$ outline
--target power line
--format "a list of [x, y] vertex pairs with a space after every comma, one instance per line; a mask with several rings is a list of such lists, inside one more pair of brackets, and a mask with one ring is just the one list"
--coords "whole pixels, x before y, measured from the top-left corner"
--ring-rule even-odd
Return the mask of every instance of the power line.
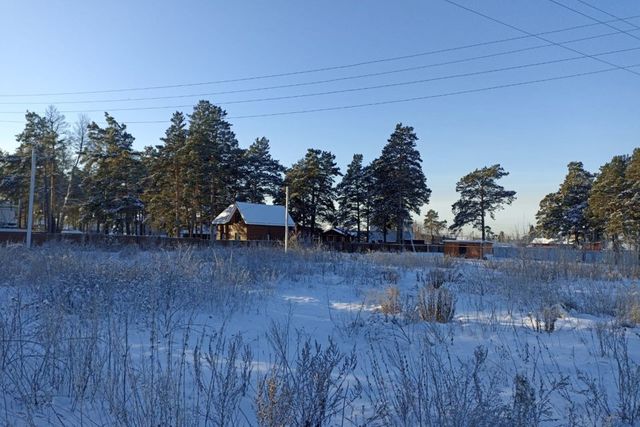
[[278, 116], [327, 111], [350, 109], [381, 105], [400, 103], [445, 97], [482, 92], [506, 88], [522, 86], [540, 83], [560, 80], [597, 74], [624, 69], [640, 67], [640, 63], [632, 65], [621, 67], [613, 67], [605, 69], [547, 78], [486, 87], [473, 89], [463, 90], [453, 92], [394, 100], [383, 101], [360, 104], [355, 104], [343, 106], [283, 112], [270, 113], [229, 117], [229, 119], [240, 119]]
[[[639, 26], [632, 22], [628, 20], [623, 18], [619, 18], [615, 15], [593, 5], [583, 0], [576, 0], [579, 2], [595, 10], [614, 18], [619, 19], [620, 19], [620, 21], [624, 22], [633, 27], [640, 30], [640, 26]], [[613, 21], [608, 21], [611, 22]]]
[[[582, 55], [566, 58], [518, 65], [464, 73], [455, 74], [416, 80], [360, 87], [308, 93], [302, 94], [229, 101], [218, 101], [217, 103], [224, 105], [239, 104], [304, 98], [345, 93], [349, 93], [370, 90], [411, 85], [436, 81], [475, 76], [505, 71], [509, 71], [533, 67], [585, 59]], [[117, 111], [132, 111], [155, 110], [188, 108], [193, 105], [170, 105], [168, 106], [132, 107], [112, 108], [108, 110], [112, 112]], [[620, 53], [640, 50], [640, 47], [636, 47], [598, 53], [593, 55], [595, 57]], [[104, 108], [94, 110], [62, 110], [61, 113], [90, 113], [103, 112]], [[23, 114], [23, 111], [0, 111], [0, 114]]]
[[569, 6], [562, 3], [556, 0], [547, 0], [553, 3], [574, 13], [587, 18], [593, 21], [600, 23], [621, 33], [623, 33], [635, 39], [640, 41], [640, 37], [637, 36], [625, 30], [620, 29], [614, 26], [604, 22], [594, 17], [589, 15]]
[[[19, 102], [0, 102], [0, 105], [62, 105], [125, 102], [146, 101], [172, 99], [180, 99], [231, 94], [254, 92], [278, 89], [300, 87], [343, 81], [386, 75], [456, 64], [518, 53], [554, 46], [553, 42], [545, 44], [510, 50], [488, 54], [435, 63], [403, 68], [392, 70], [326, 79], [307, 82], [243, 89], [181, 95], [173, 95], [150, 97], [127, 98], [96, 100], [83, 100], [36, 102], [25, 101]], [[565, 44], [573, 43], [596, 39], [619, 34], [618, 31], [612, 32], [569, 40], [562, 42]]]
[[[228, 79], [217, 80], [202, 82], [151, 86], [81, 91], [55, 92], [31, 93], [0, 94], [0, 97], [32, 97], [78, 95], [113, 93], [180, 88], [240, 82], [299, 75], [321, 72], [339, 70], [374, 64], [401, 60], [449, 52], [525, 39], [544, 35], [555, 34], [580, 29], [603, 25], [600, 23], [591, 23], [542, 32], [535, 34], [529, 33], [525, 36], [520, 36], [464, 45], [448, 48], [439, 49], [411, 54], [365, 61], [347, 64], [287, 72]], [[639, 18], [640, 14], [623, 18], [618, 18], [603, 22], [609, 23]], [[552, 45], [557, 45], [557, 43], [545, 40]]]
[[602, 59], [593, 56], [572, 48], [561, 43], [558, 43], [536, 34], [534, 34], [508, 23], [492, 17], [469, 7], [462, 5], [452, 0], [442, 0], [462, 9], [482, 17], [488, 20], [495, 22], [512, 29], [528, 35], [553, 44], [566, 50], [568, 50], [610, 66], [617, 67], [618, 69], [625, 70], [639, 76], [640, 74], [634, 70], [623, 67]]
[[[447, 97], [495, 90], [561, 80], [599, 74], [619, 70], [619, 67], [611, 67], [611, 68], [546, 78], [478, 88], [449, 92], [438, 94], [415, 97], [381, 101], [360, 104], [356, 104], [310, 109], [248, 115], [231, 116], [227, 119], [236, 119], [257, 118], [278, 116], [293, 115], [308, 113], [331, 111], [361, 108], [373, 106], [402, 103], [423, 100]], [[135, 121], [128, 121], [124, 124], [155, 124], [168, 123], [168, 120]], [[640, 63], [622, 67], [623, 69], [627, 69], [640, 67]], [[16, 123], [16, 121], [8, 121], [0, 120], [1, 123]]]

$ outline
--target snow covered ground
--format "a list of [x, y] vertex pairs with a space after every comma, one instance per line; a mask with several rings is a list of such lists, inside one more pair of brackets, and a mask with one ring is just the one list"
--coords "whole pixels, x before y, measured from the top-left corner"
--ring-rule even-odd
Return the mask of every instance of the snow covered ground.
[[348, 254], [296, 249], [287, 254], [273, 248], [186, 249], [159, 251], [89, 249], [70, 246], [46, 246], [29, 252], [20, 247], [0, 247], [0, 418], [5, 425], [377, 425], [425, 426], [534, 425], [639, 425], [640, 419], [640, 293], [636, 269], [569, 262], [548, 263], [523, 259], [480, 262], [443, 258], [441, 254]]

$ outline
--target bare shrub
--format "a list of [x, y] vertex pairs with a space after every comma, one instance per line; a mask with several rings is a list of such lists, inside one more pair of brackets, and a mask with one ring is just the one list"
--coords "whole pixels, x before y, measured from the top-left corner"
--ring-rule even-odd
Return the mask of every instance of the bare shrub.
[[343, 412], [359, 395], [359, 384], [352, 376], [357, 364], [355, 349], [349, 354], [341, 352], [335, 342], [330, 338], [325, 348], [317, 342], [311, 343], [310, 339], [298, 334], [296, 342], [297, 349], [294, 355], [289, 355], [289, 326], [272, 323], [268, 337], [276, 356], [276, 361], [268, 374], [259, 379], [256, 397], [256, 415], [259, 425], [266, 426], [296, 425], [301, 426], [317, 426], [328, 425], [332, 418]]
[[367, 376], [366, 396], [371, 410], [365, 425], [440, 426], [484, 426], [507, 425], [509, 412], [500, 399], [497, 384], [501, 377], [499, 372], [490, 370], [486, 362], [487, 350], [483, 347], [476, 348], [472, 360], [454, 361], [446, 346], [431, 347], [423, 342], [419, 342], [419, 348], [414, 351], [406, 351], [396, 340], [395, 345], [377, 348], [372, 347], [370, 351], [370, 371]]
[[383, 314], [388, 315], [394, 315], [398, 314], [402, 312], [402, 305], [400, 299], [400, 289], [396, 286], [391, 286], [386, 289], [385, 294], [380, 297], [380, 310]]
[[543, 332], [551, 333], [555, 331], [555, 327], [556, 321], [564, 316], [565, 312], [560, 304], [554, 304], [550, 306], [544, 306], [538, 310], [532, 313], [529, 313], [529, 318], [533, 329], [537, 332]]
[[417, 298], [417, 311], [420, 319], [424, 321], [443, 323], [448, 323], [453, 319], [455, 312], [455, 299], [453, 295], [448, 289], [436, 287], [429, 285], [420, 288]]
[[612, 343], [610, 364], [612, 377], [614, 381], [617, 400], [612, 402], [609, 395], [602, 375], [594, 376], [588, 372], [577, 370], [577, 377], [583, 388], [578, 392], [587, 399], [581, 409], [589, 423], [596, 425], [637, 425], [640, 421], [640, 365], [630, 353], [628, 337], [624, 328], [609, 328], [602, 333], [609, 335], [607, 342]]
[[618, 416], [622, 421], [631, 425], [635, 425], [640, 422], [640, 365], [632, 359], [629, 353], [628, 339], [626, 335], [623, 331], [617, 338], [613, 354], [615, 365], [615, 373], [618, 396]]
[[620, 293], [618, 296], [616, 311], [615, 313], [617, 321], [622, 325], [632, 327], [640, 324], [640, 288], [637, 286], [633, 286]]
[[534, 426], [538, 425], [539, 421], [537, 418], [535, 391], [529, 382], [528, 378], [520, 374], [517, 374], [514, 379], [514, 390], [513, 401], [512, 418], [514, 425], [521, 426]]
[[216, 332], [208, 336], [203, 333], [193, 351], [193, 366], [195, 374], [195, 378], [199, 393], [203, 396], [202, 406], [197, 409], [198, 414], [205, 425], [226, 426], [238, 425], [239, 419], [239, 400], [246, 394], [251, 375], [252, 359], [250, 348], [244, 344], [241, 336], [236, 335], [228, 340], [222, 332]]

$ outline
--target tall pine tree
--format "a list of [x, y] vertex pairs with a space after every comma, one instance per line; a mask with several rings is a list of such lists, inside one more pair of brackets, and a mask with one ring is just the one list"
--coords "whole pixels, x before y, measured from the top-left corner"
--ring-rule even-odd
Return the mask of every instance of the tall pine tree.
[[264, 203], [266, 197], [270, 197], [275, 198], [281, 192], [281, 188], [283, 184], [283, 175], [285, 168], [275, 159], [271, 156], [269, 141], [266, 137], [258, 138], [243, 152], [241, 160], [241, 169], [239, 193], [237, 199], [243, 201], [254, 203]]
[[186, 149], [186, 155], [189, 167], [185, 175], [186, 181], [186, 196], [194, 203], [194, 207], [191, 211], [190, 232], [197, 231], [201, 233], [223, 209], [233, 202], [240, 191], [241, 157], [242, 153], [238, 145], [235, 135], [231, 129], [231, 124], [225, 119], [227, 114], [224, 110], [203, 99], [197, 103], [190, 117]]
[[487, 230], [486, 219], [487, 215], [494, 220], [496, 210], [502, 209], [505, 204], [510, 205], [515, 199], [516, 191], [506, 190], [496, 181], [509, 174], [498, 164], [477, 169], [461, 178], [456, 185], [456, 190], [460, 195], [460, 199], [452, 205], [454, 216], [454, 221], [450, 228], [458, 232], [462, 227], [468, 224], [481, 231], [483, 242], [486, 238]]
[[171, 124], [165, 133], [165, 137], [160, 140], [164, 143], [150, 150], [147, 157], [148, 176], [146, 180], [145, 199], [151, 223], [154, 227], [168, 231], [171, 236], [180, 236], [180, 230], [188, 227], [192, 206], [187, 200], [185, 194], [186, 183], [185, 178], [186, 172], [190, 167], [186, 154], [187, 126], [184, 114], [176, 111], [171, 118]]
[[614, 156], [612, 160], [601, 167], [600, 172], [593, 183], [588, 200], [588, 216], [591, 230], [598, 232], [603, 232], [612, 243], [614, 249], [617, 253], [621, 248], [621, 239], [625, 236], [626, 209], [624, 196], [625, 192], [625, 174], [629, 160], [628, 156]]
[[392, 224], [396, 227], [396, 242], [402, 242], [404, 228], [409, 221], [411, 212], [419, 213], [421, 206], [428, 203], [431, 192], [426, 183], [426, 179], [421, 166], [422, 160], [419, 152], [416, 148], [416, 142], [418, 138], [412, 127], [398, 123], [383, 149], [380, 157], [372, 163], [372, 170], [374, 177], [374, 197], [376, 201], [373, 216], [376, 225], [382, 228], [384, 238], [386, 242], [386, 227]]
[[366, 171], [362, 163], [364, 157], [360, 154], [354, 154], [353, 158], [346, 171], [341, 181], [337, 186], [337, 191], [339, 207], [338, 222], [345, 228], [350, 230], [355, 229], [357, 242], [361, 240], [362, 232], [362, 225], [365, 218], [367, 197], [367, 182]]
[[106, 233], [112, 232], [130, 234], [141, 234], [143, 230], [144, 214], [144, 204], [141, 198], [143, 189], [142, 182], [145, 175], [139, 153], [135, 152], [132, 147], [134, 137], [126, 131], [126, 125], [118, 123], [113, 117], [105, 112], [106, 127], [102, 128], [93, 121], [88, 127], [88, 137], [90, 146], [85, 167], [86, 176], [84, 184], [88, 197], [83, 207], [85, 222], [94, 222], [97, 226], [97, 232], [102, 225], [102, 231]]
[[640, 253], [640, 148], [636, 148], [633, 152], [629, 160], [628, 165], [625, 171], [625, 193], [624, 197], [625, 203], [626, 219], [625, 228], [630, 241], [634, 244], [636, 252]]
[[[341, 174], [335, 162], [335, 155], [329, 152], [316, 149], [308, 149], [305, 157], [297, 162], [285, 173], [285, 185], [289, 185], [290, 203], [290, 210], [292, 215], [311, 237], [315, 236], [320, 221], [331, 222], [335, 216], [335, 207], [334, 202], [335, 196], [334, 179]], [[282, 203], [284, 194], [280, 193], [278, 201]]]

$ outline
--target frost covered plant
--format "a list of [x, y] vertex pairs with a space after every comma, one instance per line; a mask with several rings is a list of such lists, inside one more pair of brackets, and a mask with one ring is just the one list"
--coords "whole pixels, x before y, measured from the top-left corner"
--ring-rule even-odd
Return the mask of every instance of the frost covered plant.
[[544, 306], [540, 309], [532, 313], [529, 313], [529, 318], [533, 329], [537, 332], [545, 332], [550, 333], [555, 331], [555, 327], [556, 321], [564, 316], [564, 311], [559, 304], [555, 304], [548, 306]]
[[514, 392], [513, 399], [512, 418], [514, 425], [521, 426], [537, 425], [536, 402], [535, 391], [525, 375], [517, 374], [514, 379]]
[[221, 331], [208, 336], [203, 333], [193, 351], [193, 365], [198, 393], [202, 398], [202, 406], [197, 411], [200, 419], [204, 421], [204, 425], [213, 425], [221, 427], [237, 425], [239, 421], [239, 403], [241, 398], [245, 396], [250, 382], [252, 366], [252, 356], [249, 346], [244, 344], [241, 336], [236, 335], [228, 340]]
[[383, 296], [381, 296], [380, 306], [380, 310], [383, 314], [388, 315], [395, 315], [401, 313], [402, 309], [400, 298], [400, 289], [396, 286], [389, 286], [386, 290]]
[[359, 395], [359, 383], [352, 377], [357, 364], [355, 349], [350, 353], [343, 353], [330, 336], [326, 347], [298, 334], [296, 351], [293, 355], [289, 354], [289, 332], [288, 325], [280, 325], [273, 323], [268, 338], [276, 355], [276, 361], [268, 374], [258, 380], [258, 391], [256, 395], [256, 417], [260, 426], [273, 426], [292, 425], [313, 427], [327, 425], [337, 416], [352, 404]]
[[415, 351], [409, 351], [396, 340], [392, 345], [371, 348], [365, 393], [369, 403], [370, 413], [365, 425], [385, 426], [389, 425], [410, 426], [486, 426], [507, 425], [509, 410], [501, 401], [497, 385], [500, 380], [499, 372], [490, 370], [487, 360], [487, 348], [480, 346], [475, 349], [473, 357], [469, 360], [461, 360], [452, 356], [446, 346], [432, 346], [424, 341], [418, 343]]
[[417, 299], [417, 312], [421, 320], [431, 322], [446, 323], [450, 322], [453, 318], [455, 311], [455, 299], [452, 293], [447, 289], [443, 287], [436, 287], [429, 285], [420, 288]]
[[621, 325], [633, 327], [640, 324], [640, 288], [637, 286], [633, 286], [618, 296], [618, 300], [616, 306], [616, 318]]

